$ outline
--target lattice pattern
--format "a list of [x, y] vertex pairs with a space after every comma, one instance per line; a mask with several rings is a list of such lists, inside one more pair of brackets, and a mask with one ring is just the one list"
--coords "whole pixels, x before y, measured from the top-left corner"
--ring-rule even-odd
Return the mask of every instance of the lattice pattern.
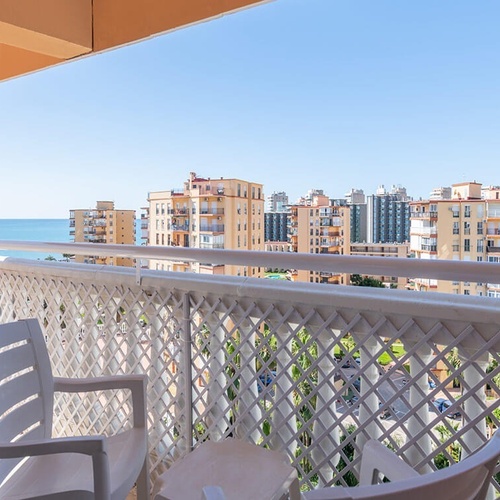
[[[355, 484], [360, 453], [364, 441], [374, 437], [384, 441], [412, 465], [423, 472], [452, 463], [470, 453], [486, 440], [489, 427], [500, 425], [497, 415], [500, 373], [498, 349], [500, 330], [498, 324], [429, 318], [416, 301], [412, 313], [396, 314], [357, 305], [339, 307], [334, 300], [321, 300], [309, 306], [296, 298], [291, 283], [276, 285], [276, 298], [268, 287], [246, 294], [243, 288], [234, 289], [232, 279], [217, 278], [224, 286], [217, 290], [202, 280], [178, 288], [172, 274], [160, 273], [142, 286], [136, 285], [132, 275], [126, 270], [111, 271], [96, 277], [92, 270], [54, 275], [54, 268], [34, 272], [21, 266], [17, 271], [0, 270], [0, 320], [8, 321], [23, 317], [38, 317], [45, 330], [55, 375], [77, 377], [125, 373], [148, 373], [149, 381], [148, 395], [151, 460], [154, 476], [200, 441], [235, 436], [269, 447], [287, 451], [306, 488], [338, 484]], [[109, 427], [119, 431], [131, 409], [127, 394], [102, 393], [82, 402], [77, 395], [56, 402], [55, 434], [100, 432]], [[443, 414], [432, 403], [438, 396], [454, 402]], [[394, 291], [370, 291], [382, 303], [390, 304]], [[462, 416], [452, 419], [445, 416], [457, 412]], [[310, 284], [311, 292], [325, 286]], [[485, 389], [494, 396], [487, 400]]]

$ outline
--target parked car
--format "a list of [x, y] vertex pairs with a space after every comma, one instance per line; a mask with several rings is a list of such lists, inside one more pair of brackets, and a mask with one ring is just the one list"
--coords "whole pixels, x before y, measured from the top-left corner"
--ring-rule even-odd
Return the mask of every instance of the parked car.
[[276, 371], [272, 370], [270, 371], [266, 371], [259, 376], [258, 385], [258, 391], [259, 393], [266, 387], [272, 384], [276, 375]]
[[456, 409], [452, 411], [447, 410], [454, 404], [450, 400], [443, 398], [438, 398], [431, 402], [435, 409], [440, 413], [444, 413], [447, 417], [452, 418], [460, 418], [462, 413]]

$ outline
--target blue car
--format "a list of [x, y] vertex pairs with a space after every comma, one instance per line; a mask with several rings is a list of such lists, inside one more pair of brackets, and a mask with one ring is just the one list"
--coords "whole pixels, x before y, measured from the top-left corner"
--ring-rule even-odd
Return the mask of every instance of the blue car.
[[438, 398], [432, 402], [432, 403], [436, 410], [440, 413], [444, 413], [447, 417], [452, 418], [460, 418], [461, 414], [459, 410], [447, 411], [453, 404], [450, 400], [443, 398]]

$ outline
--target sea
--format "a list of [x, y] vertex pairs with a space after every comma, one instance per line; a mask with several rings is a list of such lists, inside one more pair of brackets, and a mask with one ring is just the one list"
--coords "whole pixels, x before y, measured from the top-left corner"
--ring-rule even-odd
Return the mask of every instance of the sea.
[[[2, 249], [1, 240], [30, 241], [55, 242], [69, 243], [73, 241], [69, 233], [69, 219], [0, 219], [0, 257], [12, 257], [43, 260], [50, 255], [57, 260], [63, 260], [62, 254], [6, 250]], [[141, 244], [140, 220], [136, 222], [136, 233], [137, 235], [136, 244]]]

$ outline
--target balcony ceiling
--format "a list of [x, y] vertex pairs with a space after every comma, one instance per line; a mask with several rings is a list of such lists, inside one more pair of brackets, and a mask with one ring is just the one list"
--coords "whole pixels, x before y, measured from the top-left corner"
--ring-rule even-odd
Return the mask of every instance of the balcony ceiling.
[[0, 0], [0, 81], [15, 77], [52, 66], [64, 62], [136, 42], [186, 26], [244, 8], [264, 3], [268, 0], [67, 0]]

